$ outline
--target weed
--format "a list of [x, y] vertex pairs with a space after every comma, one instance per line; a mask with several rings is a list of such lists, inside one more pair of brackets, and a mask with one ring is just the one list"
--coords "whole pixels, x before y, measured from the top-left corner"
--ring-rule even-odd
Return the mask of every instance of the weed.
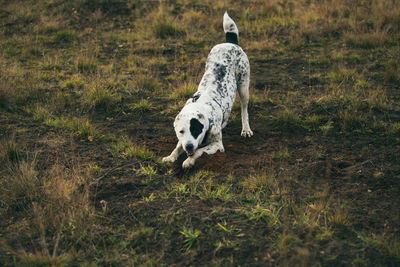
[[179, 232], [185, 237], [184, 243], [184, 247], [187, 251], [188, 250], [192, 247], [194, 243], [198, 238], [201, 233], [201, 231], [199, 230], [194, 230], [191, 228], [187, 228], [184, 226], [182, 231]]
[[337, 209], [333, 214], [328, 217], [328, 221], [334, 226], [339, 228], [342, 227], [346, 227], [352, 224], [351, 223], [350, 221], [349, 221], [347, 213], [342, 209]]
[[141, 174], [146, 175], [150, 180], [154, 177], [153, 176], [157, 174], [157, 169], [153, 168], [153, 167], [149, 165], [145, 167], [143, 166], [142, 165], [139, 171]]
[[254, 221], [262, 220], [270, 227], [280, 226], [280, 214], [281, 208], [278, 208], [274, 206], [272, 206], [267, 203], [266, 202], [264, 206], [262, 206], [258, 205], [250, 208], [250, 209], [245, 211], [246, 217], [250, 220], [256, 220]]
[[[177, 194], [182, 196], [183, 195], [190, 193], [189, 190], [189, 189], [186, 184], [180, 183], [176, 183], [178, 184], [172, 184], [170, 187], [170, 192], [169, 194], [173, 193], [177, 193]], [[193, 194], [195, 194], [197, 193], [195, 189], [193, 192]]]
[[[154, 201], [156, 199], [156, 195], [153, 193], [152, 193], [147, 197], [143, 197], [143, 202], [146, 203]], [[146, 172], [148, 172], [147, 170]]]
[[241, 231], [241, 230], [237, 228], [229, 227], [226, 221], [222, 221], [221, 223], [217, 223], [218, 228], [225, 232], [229, 234], [237, 233]]

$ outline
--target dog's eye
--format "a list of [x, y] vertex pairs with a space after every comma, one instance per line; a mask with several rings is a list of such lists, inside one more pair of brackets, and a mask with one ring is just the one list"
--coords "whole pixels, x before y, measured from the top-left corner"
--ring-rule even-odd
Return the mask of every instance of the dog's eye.
[[178, 132], [181, 134], [184, 134], [184, 130], [182, 130]]

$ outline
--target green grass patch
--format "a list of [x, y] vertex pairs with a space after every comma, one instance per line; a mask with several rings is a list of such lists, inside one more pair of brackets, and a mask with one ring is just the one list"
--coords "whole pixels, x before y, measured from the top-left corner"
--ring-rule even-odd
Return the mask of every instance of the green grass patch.
[[90, 123], [88, 119], [84, 118], [79, 118], [75, 117], [71, 118], [59, 117], [61, 118], [50, 118], [46, 119], [45, 123], [46, 125], [60, 129], [64, 129], [72, 132], [80, 136], [87, 138], [92, 137], [96, 135], [96, 131], [94, 126]]
[[130, 140], [122, 139], [115, 142], [117, 143], [112, 144], [111, 151], [117, 155], [123, 158], [127, 159], [132, 158], [136, 158], [142, 160], [150, 160], [155, 161], [156, 157], [154, 153], [146, 148], [144, 145], [140, 144], [136, 144]]
[[271, 124], [273, 125], [275, 129], [283, 131], [296, 132], [303, 132], [307, 130], [303, 121], [300, 116], [293, 111], [288, 109], [284, 109], [286, 110], [280, 112], [276, 115], [270, 115], [269, 119], [270, 119]]
[[138, 103], [128, 105], [129, 110], [136, 113], [143, 114], [155, 110], [156, 108], [149, 100], [145, 99], [141, 99]]
[[121, 102], [121, 96], [114, 92], [113, 92], [109, 89], [101, 87], [95, 86], [94, 87], [88, 90], [86, 99], [84, 101], [85, 105], [89, 107], [89, 109], [102, 109], [106, 111], [108, 111], [116, 105]]
[[156, 80], [146, 77], [139, 76], [135, 81], [136, 85], [136, 91], [140, 92], [149, 93], [153, 93], [159, 91], [161, 88], [161, 84]]

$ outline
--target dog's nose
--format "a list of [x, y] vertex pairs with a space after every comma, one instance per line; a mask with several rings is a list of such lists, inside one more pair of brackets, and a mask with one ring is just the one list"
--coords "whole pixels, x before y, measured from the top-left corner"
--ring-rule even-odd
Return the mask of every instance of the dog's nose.
[[193, 151], [194, 147], [193, 144], [189, 143], [190, 144], [187, 144], [185, 148], [187, 149], [185, 150], [189, 152]]

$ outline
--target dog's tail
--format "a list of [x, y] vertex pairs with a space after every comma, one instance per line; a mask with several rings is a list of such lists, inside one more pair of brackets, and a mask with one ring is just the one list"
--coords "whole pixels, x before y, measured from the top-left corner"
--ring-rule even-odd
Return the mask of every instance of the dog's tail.
[[235, 23], [229, 16], [227, 12], [225, 12], [223, 19], [223, 25], [224, 31], [226, 35], [226, 42], [229, 43], [238, 44], [239, 31]]

